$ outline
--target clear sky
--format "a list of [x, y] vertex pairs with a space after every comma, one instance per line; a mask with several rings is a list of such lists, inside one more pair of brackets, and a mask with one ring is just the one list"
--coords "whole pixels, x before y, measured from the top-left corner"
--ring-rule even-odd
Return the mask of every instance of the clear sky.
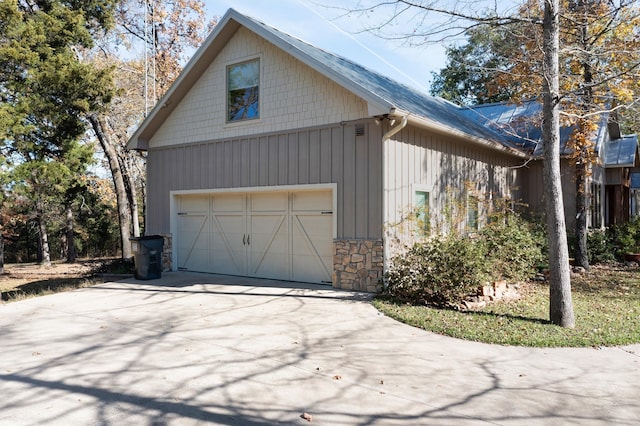
[[[259, 20], [278, 29], [328, 51], [335, 53], [412, 87], [428, 93], [431, 72], [438, 72], [445, 64], [444, 46], [434, 45], [426, 47], [414, 47], [402, 46], [400, 41], [387, 41], [373, 35], [361, 32], [361, 24], [354, 18], [338, 18], [341, 14], [340, 10], [324, 7], [330, 1], [314, 0], [205, 0], [208, 17], [221, 16], [230, 8]], [[347, 5], [350, 0], [341, 0], [340, 3]]]

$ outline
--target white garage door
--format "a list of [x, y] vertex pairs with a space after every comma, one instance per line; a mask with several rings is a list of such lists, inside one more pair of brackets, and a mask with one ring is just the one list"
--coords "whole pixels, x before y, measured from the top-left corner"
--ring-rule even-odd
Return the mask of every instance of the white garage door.
[[333, 220], [332, 215], [333, 201], [331, 191], [295, 191], [289, 192], [228, 193], [204, 195], [183, 195], [178, 198], [178, 229], [177, 244], [178, 268], [185, 270], [317, 283], [331, 283], [332, 273], [332, 239]]

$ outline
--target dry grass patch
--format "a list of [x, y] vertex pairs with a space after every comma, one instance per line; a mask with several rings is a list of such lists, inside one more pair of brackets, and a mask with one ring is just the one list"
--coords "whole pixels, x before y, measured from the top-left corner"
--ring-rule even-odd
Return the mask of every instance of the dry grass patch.
[[87, 259], [71, 264], [60, 262], [53, 263], [51, 267], [47, 268], [35, 263], [5, 265], [5, 273], [0, 275], [0, 300], [4, 302], [16, 301], [90, 286], [104, 282], [99, 274], [110, 270], [111, 265], [118, 265], [118, 261], [111, 259]]

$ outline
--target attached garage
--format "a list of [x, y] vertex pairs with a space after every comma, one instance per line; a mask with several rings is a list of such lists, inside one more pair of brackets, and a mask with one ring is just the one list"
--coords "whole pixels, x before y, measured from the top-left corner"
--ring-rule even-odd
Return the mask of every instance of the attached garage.
[[196, 193], [176, 191], [172, 193], [175, 256], [174, 263], [181, 270], [317, 283], [332, 284], [333, 262], [333, 243], [336, 228], [334, 219], [335, 199], [333, 190], [321, 184], [319, 189], [267, 190], [200, 192]]

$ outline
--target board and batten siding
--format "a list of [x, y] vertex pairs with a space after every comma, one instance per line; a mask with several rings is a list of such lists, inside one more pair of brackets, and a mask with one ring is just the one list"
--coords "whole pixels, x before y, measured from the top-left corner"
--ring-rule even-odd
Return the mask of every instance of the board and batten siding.
[[[229, 41], [151, 139], [149, 143], [150, 148], [213, 140], [232, 139], [244, 136], [269, 133], [279, 133], [290, 130], [325, 125], [368, 117], [368, 106], [366, 102], [292, 56], [242, 26]], [[256, 58], [260, 59], [260, 118], [236, 123], [226, 123], [226, 66]]]
[[478, 146], [469, 141], [464, 141], [434, 133], [409, 125], [384, 144], [384, 154], [386, 171], [385, 192], [386, 199], [385, 223], [393, 225], [402, 221], [403, 217], [414, 205], [415, 190], [430, 192], [429, 206], [431, 220], [437, 223], [443, 221], [442, 213], [450, 193], [464, 189], [467, 182], [472, 182], [476, 193], [482, 196], [489, 193], [495, 199], [505, 197], [518, 198], [519, 178], [517, 166], [523, 164], [523, 159]]
[[[531, 211], [541, 216], [545, 213], [545, 203], [543, 177], [543, 160], [536, 160], [527, 163], [527, 172], [523, 181], [523, 192], [525, 195], [524, 200]], [[563, 201], [566, 225], [568, 229], [575, 227], [576, 213], [576, 197], [575, 170], [567, 158], [562, 158], [560, 164]], [[595, 169], [592, 178], [594, 182], [603, 182], [602, 170]], [[604, 201], [604, 188], [601, 188], [602, 194], [602, 200]], [[604, 202], [603, 203], [601, 214], [604, 215]]]
[[[240, 191], [245, 188], [337, 183], [337, 239], [380, 239], [382, 235], [382, 167], [381, 129], [373, 120], [364, 120], [359, 122], [312, 128], [287, 132], [235, 138], [199, 143], [150, 148], [148, 152], [147, 170], [149, 186], [146, 225], [148, 234], [162, 234], [170, 232], [170, 192], [176, 190], [209, 190], [234, 188]], [[356, 126], [364, 126], [364, 136], [356, 136]]]

